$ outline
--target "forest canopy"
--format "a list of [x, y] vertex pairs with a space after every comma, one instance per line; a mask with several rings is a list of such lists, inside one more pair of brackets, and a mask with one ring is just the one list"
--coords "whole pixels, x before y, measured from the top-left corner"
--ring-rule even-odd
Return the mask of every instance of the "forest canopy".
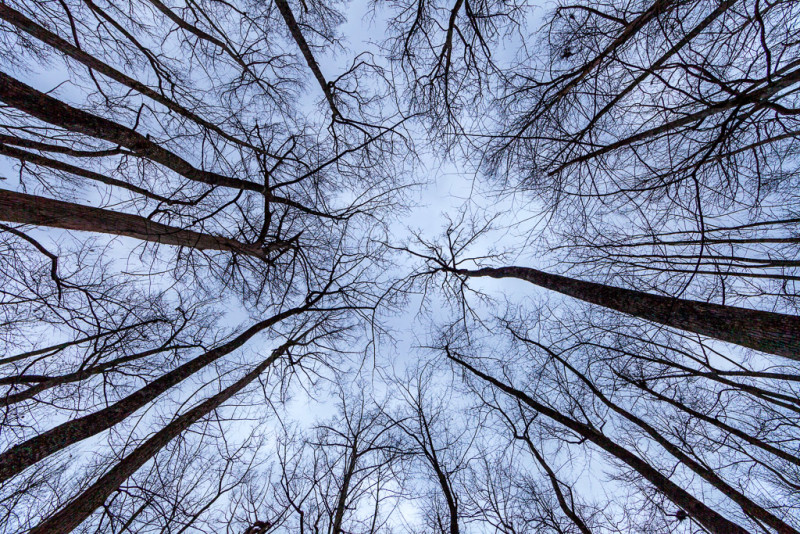
[[800, 1], [781, 0], [0, 0], [0, 534], [29, 533], [588, 534], [631, 533], [800, 534]]

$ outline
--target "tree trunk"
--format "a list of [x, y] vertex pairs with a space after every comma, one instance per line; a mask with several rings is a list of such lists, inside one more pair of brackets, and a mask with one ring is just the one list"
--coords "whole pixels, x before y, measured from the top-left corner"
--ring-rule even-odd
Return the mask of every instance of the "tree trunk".
[[524, 267], [502, 267], [473, 270], [461, 269], [446, 269], [450, 272], [469, 277], [518, 278], [578, 299], [651, 321], [746, 347], [800, 361], [800, 317], [783, 314], [669, 297], [579, 280]]
[[640, 428], [665, 450], [683, 465], [695, 473], [730, 499], [739, 505], [746, 514], [755, 520], [766, 524], [781, 534], [800, 534], [797, 530], [763, 508], [726, 482], [711, 469], [687, 454], [680, 448], [666, 438], [648, 423], [613, 402], [600, 391], [590, 379], [558, 355], [540, 344], [535, 343], [581, 380], [597, 398], [613, 411]]
[[264, 192], [264, 185], [196, 168], [184, 159], [151, 140], [146, 136], [132, 129], [112, 121], [68, 105], [17, 80], [3, 72], [0, 72], [0, 99], [8, 105], [26, 113], [44, 122], [110, 142], [127, 148], [137, 155], [161, 164], [188, 179], [210, 185], [260, 192]]
[[138, 447], [82, 493], [62, 509], [29, 531], [29, 534], [68, 534], [87, 518], [128, 478], [149, 460], [153, 458], [162, 448], [188, 428], [252, 382], [289, 348], [291, 341], [273, 351], [270, 357], [265, 360], [249, 373], [235, 383], [178, 417]]
[[769, 81], [766, 86], [759, 89], [754, 88], [749, 92], [741, 92], [736, 96], [726, 100], [712, 104], [701, 110], [684, 116], [648, 130], [643, 131], [621, 140], [612, 143], [563, 163], [556, 169], [547, 174], [554, 175], [575, 164], [585, 162], [623, 147], [639, 142], [684, 126], [693, 124], [719, 113], [751, 104], [757, 108], [762, 107], [774, 95], [800, 81], [800, 69], [797, 69], [774, 81]]
[[250, 244], [224, 237], [178, 228], [153, 221], [141, 216], [124, 213], [5, 190], [0, 190], [0, 220], [9, 222], [131, 237], [150, 242], [191, 248], [201, 250], [214, 250], [238, 253], [265, 259], [270, 251], [283, 250], [289, 245], [285, 243], [273, 243], [264, 247], [257, 244]]
[[12, 405], [31, 398], [41, 392], [63, 384], [81, 381], [95, 375], [107, 372], [113, 372], [114, 368], [119, 365], [151, 356], [159, 353], [177, 349], [196, 348], [185, 346], [164, 346], [118, 358], [59, 376], [27, 375], [8, 376], [0, 378], [0, 385], [35, 384], [22, 391], [8, 394], [0, 399], [0, 407]]
[[22, 13], [4, 4], [0, 4], [0, 18], [83, 64], [88, 68], [97, 71], [110, 78], [146, 96], [199, 125], [214, 132], [224, 139], [257, 151], [263, 150], [224, 131], [217, 125], [201, 117], [197, 114], [146, 85], [128, 76], [70, 43], [27, 17]]
[[357, 438], [351, 449], [351, 457], [349, 458], [345, 473], [344, 473], [342, 486], [340, 490], [335, 511], [334, 518], [332, 525], [332, 534], [342, 534], [342, 525], [348, 497], [350, 483], [356, 468], [358, 458], [357, 443]]
[[99, 433], [122, 421], [169, 389], [216, 360], [234, 351], [258, 333], [284, 319], [302, 312], [315, 303], [316, 299], [301, 308], [294, 308], [257, 323], [232, 340], [199, 356], [169, 372], [125, 398], [105, 408], [93, 413], [67, 422], [15, 446], [0, 454], [0, 483], [16, 475], [29, 466], [70, 445]]
[[592, 426], [580, 422], [538, 402], [523, 392], [503, 383], [491, 376], [483, 373], [455, 356], [447, 349], [447, 357], [454, 361], [485, 381], [524, 403], [537, 412], [572, 430], [584, 438], [626, 464], [634, 470], [663, 494], [707, 529], [714, 534], [748, 534], [746, 530], [722, 516], [674, 483], [645, 461], [610, 439]]
[[325, 79], [317, 62], [313, 55], [309, 46], [302, 33], [300, 26], [296, 20], [290, 6], [286, 0], [275, 0], [275, 3], [285, 22], [294, 40], [301, 51], [309, 67], [320, 86], [324, 94], [332, 112], [334, 118], [341, 116], [336, 105], [331, 88], [331, 87]]

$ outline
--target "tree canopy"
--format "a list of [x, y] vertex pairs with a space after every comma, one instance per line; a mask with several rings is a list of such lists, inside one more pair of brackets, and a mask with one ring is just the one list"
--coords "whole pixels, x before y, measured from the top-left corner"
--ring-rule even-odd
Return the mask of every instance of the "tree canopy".
[[0, 4], [0, 454], [0, 533], [137, 532], [149, 533], [468, 534], [756, 533], [800, 534], [800, 12], [795, 0], [3, 0]]

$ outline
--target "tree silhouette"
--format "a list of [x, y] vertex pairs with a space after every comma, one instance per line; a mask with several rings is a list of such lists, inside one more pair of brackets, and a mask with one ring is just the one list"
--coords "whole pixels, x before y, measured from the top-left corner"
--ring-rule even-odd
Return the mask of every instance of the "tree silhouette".
[[11, 0], [0, 4], [0, 492], [0, 533], [103, 532], [399, 534], [438, 533], [800, 533], [800, 329], [799, 272], [800, 3], [790, 0], [559, 0], [552, 4], [519, 0], [400, 0], [363, 2], [308, 0]]

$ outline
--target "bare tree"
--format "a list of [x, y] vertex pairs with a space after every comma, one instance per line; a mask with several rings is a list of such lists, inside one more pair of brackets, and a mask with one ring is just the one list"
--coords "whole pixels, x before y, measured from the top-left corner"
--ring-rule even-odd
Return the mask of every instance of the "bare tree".
[[467, 517], [465, 477], [474, 453], [473, 443], [481, 425], [480, 421], [458, 421], [463, 415], [447, 404], [453, 399], [451, 391], [443, 395], [441, 383], [436, 379], [437, 369], [429, 365], [421, 365], [406, 371], [405, 376], [394, 378], [392, 385], [399, 393], [401, 401], [391, 418], [405, 436], [404, 450], [411, 455], [417, 465], [416, 469], [429, 487], [426, 508], [426, 528], [439, 533], [457, 534], [463, 531]]
[[[324, 79], [314, 55], [339, 41], [340, 11], [318, 2], [296, 8], [284, 2], [254, 5], [191, 1], [181, 5], [153, 0], [118, 2], [32, 0], [0, 6], [4, 67], [0, 77], [0, 153], [14, 163], [19, 174], [2, 192], [3, 286], [3, 333], [3, 417], [2, 488], [10, 528], [69, 531], [92, 517], [116, 530], [144, 528], [156, 509], [171, 506], [161, 525], [185, 530], [207, 522], [251, 476], [219, 483], [209, 502], [201, 497], [211, 481], [198, 477], [194, 488], [169, 501], [170, 486], [191, 478], [173, 470], [162, 484], [121, 486], [151, 465], [158, 473], [159, 451], [179, 450], [183, 439], [233, 397], [241, 398], [275, 361], [286, 361], [282, 387], [336, 362], [345, 353], [336, 344], [361, 320], [378, 332], [374, 309], [387, 301], [377, 267], [385, 254], [369, 237], [387, 229], [381, 216], [400, 207], [405, 180], [397, 175], [394, 154], [414, 149], [404, 134], [404, 120], [389, 101], [393, 92], [377, 63], [361, 55], [332, 80]], [[59, 474], [76, 444], [89, 439], [104, 460], [71, 485]], [[26, 515], [25, 493], [52, 488], [54, 508]], [[248, 362], [255, 337], [290, 340], [270, 357]], [[316, 79], [331, 113], [320, 115], [302, 91], [307, 78]], [[192, 407], [180, 408], [196, 381], [219, 390]], [[43, 60], [53, 67], [54, 79], [36, 79], [27, 68]], [[177, 416], [164, 422], [151, 414], [178, 402]], [[246, 310], [247, 319], [215, 321], [232, 307]], [[101, 455], [119, 439], [125, 444], [121, 453]], [[224, 377], [245, 368], [244, 377], [230, 384]], [[206, 443], [221, 443], [223, 434], [204, 437]], [[221, 479], [229, 480], [235, 466], [223, 468]], [[136, 428], [154, 431], [137, 437]]]
[[[561, 0], [545, 8], [523, 0], [396, 0], [363, 4], [317, 0], [10, 0], [0, 6], [0, 363], [0, 526], [2, 532], [186, 532], [353, 534], [501, 532], [505, 533], [800, 533], [800, 391], [796, 360], [800, 359], [798, 156], [800, 65], [800, 3], [784, 0]], [[443, 215], [450, 224], [439, 238], [402, 230], [397, 218], [416, 203], [405, 190], [426, 179], [413, 171], [446, 165], [475, 175], [461, 213]], [[364, 8], [382, 39], [363, 43], [342, 31], [357, 24]], [[546, 289], [547, 302], [503, 290], [513, 279]], [[391, 315], [409, 302], [420, 305], [416, 317]]]
[[[630, 470], [630, 475], [614, 475], [641, 486], [642, 495], [654, 493], [678, 506], [678, 511], [664, 510], [657, 497], [647, 506], [662, 509], [660, 521], [671, 515], [679, 520], [689, 517], [711, 530], [716, 519], [726, 518], [721, 531], [732, 528], [729, 518], [740, 525], [754, 525], [769, 532], [797, 532], [793, 495], [797, 487], [796, 429], [797, 407], [792, 396], [797, 376], [791, 369], [758, 370], [757, 363], [742, 363], [689, 336], [680, 336], [665, 330], [658, 332], [613, 314], [595, 309], [560, 320], [557, 311], [526, 305], [493, 322], [485, 319], [467, 334], [462, 327], [449, 329], [438, 345], [450, 361], [481, 380], [472, 383], [472, 391], [505, 428], [510, 440], [518, 441], [545, 473], [555, 502], [578, 532], [592, 529], [577, 512], [572, 484], [561, 482], [551, 465], [565, 448], [578, 458], [589, 454], [585, 446], [590, 443]], [[504, 483], [493, 483], [486, 491], [506, 491]], [[698, 479], [709, 487], [697, 493]], [[503, 516], [494, 511], [490, 516], [500, 523]], [[511, 505], [508, 520], [516, 518]], [[589, 507], [589, 517], [599, 520]]]
[[415, 276], [423, 277], [442, 273], [455, 279], [450, 283], [454, 298], [463, 299], [467, 279], [484, 277], [521, 279], [541, 287], [587, 302], [661, 324], [793, 359], [800, 358], [800, 320], [797, 316], [697, 301], [627, 289], [553, 274], [532, 268], [519, 266], [466, 268], [462, 267], [463, 262], [473, 260], [460, 257], [477, 235], [469, 235], [468, 228], [450, 228], [446, 230], [447, 250], [419, 239], [424, 250], [420, 252], [405, 248], [410, 254], [423, 259], [426, 263]]

